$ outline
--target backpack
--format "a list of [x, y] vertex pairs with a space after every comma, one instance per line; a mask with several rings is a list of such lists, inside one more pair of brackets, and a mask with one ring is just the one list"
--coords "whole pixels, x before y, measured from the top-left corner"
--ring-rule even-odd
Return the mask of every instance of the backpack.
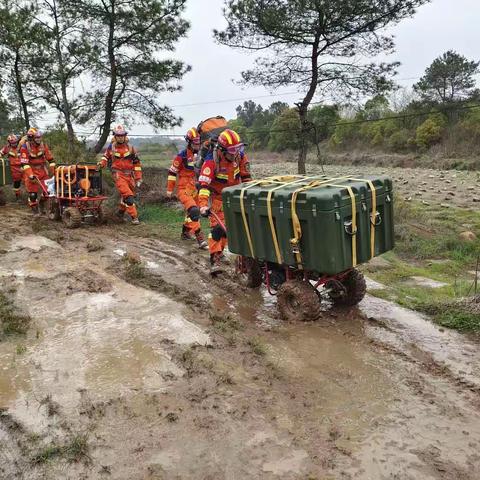
[[211, 117], [199, 123], [197, 130], [200, 136], [201, 143], [211, 140], [216, 141], [221, 133], [228, 128], [228, 124], [226, 119], [222, 116], [217, 116], [215, 117]]
[[217, 116], [215, 117], [211, 117], [199, 123], [197, 130], [200, 136], [201, 146], [195, 166], [195, 170], [198, 175], [204, 162], [204, 159], [206, 155], [214, 146], [220, 134], [229, 127], [227, 121], [223, 116]]

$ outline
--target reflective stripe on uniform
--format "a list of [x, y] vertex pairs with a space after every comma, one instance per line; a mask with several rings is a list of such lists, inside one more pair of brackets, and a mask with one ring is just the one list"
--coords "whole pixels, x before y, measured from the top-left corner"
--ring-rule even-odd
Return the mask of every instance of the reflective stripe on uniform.
[[209, 189], [203, 188], [201, 190], [200, 188], [199, 195], [202, 196], [207, 196], [209, 197], [211, 193]]
[[176, 176], [170, 175], [168, 177], [168, 181], [176, 181]]

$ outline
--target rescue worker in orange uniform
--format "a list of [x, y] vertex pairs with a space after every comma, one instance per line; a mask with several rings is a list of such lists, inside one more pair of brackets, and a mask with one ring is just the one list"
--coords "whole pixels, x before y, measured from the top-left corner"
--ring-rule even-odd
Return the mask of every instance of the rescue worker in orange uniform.
[[0, 155], [4, 157], [9, 160], [11, 174], [13, 182], [13, 190], [18, 201], [20, 198], [20, 189], [23, 177], [22, 167], [21, 165], [18, 148], [19, 138], [14, 134], [10, 134], [7, 138], [7, 143], [0, 151]]
[[50, 151], [48, 145], [43, 142], [43, 134], [38, 130], [34, 128], [30, 128], [27, 133], [26, 140], [20, 147], [20, 160], [24, 176], [25, 185], [28, 195], [28, 202], [34, 214], [39, 214], [43, 209], [44, 198], [42, 188], [40, 182], [45, 186], [45, 180], [52, 177], [55, 172], [55, 164], [52, 153]]
[[[240, 136], [232, 130], [228, 129], [220, 134], [215, 147], [207, 153], [199, 175], [199, 203], [201, 215], [208, 216], [210, 211], [215, 213], [222, 222], [224, 221], [222, 198], [222, 190], [226, 187], [250, 181], [251, 177], [249, 163], [247, 156], [244, 152]], [[215, 217], [210, 215], [211, 232], [208, 239], [209, 246], [211, 269], [211, 275], [217, 275], [223, 271], [221, 260], [227, 241], [226, 233], [220, 225]]]
[[195, 128], [191, 128], [186, 134], [185, 139], [187, 143], [187, 147], [176, 155], [168, 172], [167, 191], [167, 197], [171, 198], [176, 185], [177, 185], [177, 196], [184, 206], [186, 214], [185, 221], [182, 230], [181, 239], [185, 240], [196, 239], [200, 249], [206, 249], [208, 245], [201, 230], [200, 219], [200, 210], [198, 206], [198, 192], [196, 186], [195, 161], [200, 147], [200, 136]]
[[139, 225], [138, 213], [135, 204], [135, 189], [140, 187], [142, 182], [142, 172], [141, 163], [135, 148], [129, 145], [126, 129], [121, 125], [117, 125], [113, 131], [114, 138], [105, 151], [102, 159], [98, 162], [98, 166], [102, 168], [110, 166], [115, 185], [121, 197], [119, 208], [118, 217], [123, 219], [125, 212], [131, 217], [131, 223], [135, 225]]

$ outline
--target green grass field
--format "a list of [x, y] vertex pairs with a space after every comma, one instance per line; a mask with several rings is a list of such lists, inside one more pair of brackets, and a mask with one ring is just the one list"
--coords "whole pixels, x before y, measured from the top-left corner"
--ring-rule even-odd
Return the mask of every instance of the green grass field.
[[[378, 268], [367, 264], [362, 268], [367, 275], [388, 288], [375, 290], [370, 293], [379, 297], [396, 302], [403, 306], [430, 314], [436, 322], [447, 327], [467, 331], [480, 331], [480, 314], [474, 304], [470, 304], [463, 299], [470, 297], [475, 293], [475, 272], [480, 253], [480, 239], [466, 241], [460, 238], [459, 233], [466, 231], [480, 232], [480, 212], [462, 209], [446, 209], [396, 202], [396, 249], [383, 256], [389, 263]], [[422, 277], [447, 284], [436, 288], [412, 283], [412, 277]], [[480, 294], [480, 280], [477, 293]]]

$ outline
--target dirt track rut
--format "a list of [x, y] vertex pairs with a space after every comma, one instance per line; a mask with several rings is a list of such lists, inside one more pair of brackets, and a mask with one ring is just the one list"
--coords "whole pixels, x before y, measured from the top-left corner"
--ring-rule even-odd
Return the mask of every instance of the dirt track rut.
[[[0, 282], [15, 289], [15, 300], [26, 308], [33, 319], [27, 338], [15, 337], [0, 343], [0, 478], [39, 479], [396, 479], [478, 479], [480, 435], [479, 356], [475, 341], [438, 328], [415, 314], [369, 297], [356, 309], [335, 312], [326, 304], [323, 318], [315, 324], [283, 325], [276, 316], [275, 299], [260, 291], [252, 293], [237, 283], [234, 275], [212, 283], [206, 272], [206, 256], [189, 245], [174, 246], [153, 238], [132, 237], [127, 227], [84, 228], [68, 233], [42, 219], [33, 227], [27, 212], [9, 207], [2, 211], [2, 239], [0, 243]], [[88, 452], [75, 461], [63, 454], [52, 455], [48, 462], [38, 462], [38, 453], [53, 445], [66, 445], [80, 435], [88, 439]], [[138, 278], [126, 278], [122, 254], [134, 250], [147, 268]], [[87, 241], [102, 247], [87, 251]], [[18, 352], [19, 343], [27, 350]]]

